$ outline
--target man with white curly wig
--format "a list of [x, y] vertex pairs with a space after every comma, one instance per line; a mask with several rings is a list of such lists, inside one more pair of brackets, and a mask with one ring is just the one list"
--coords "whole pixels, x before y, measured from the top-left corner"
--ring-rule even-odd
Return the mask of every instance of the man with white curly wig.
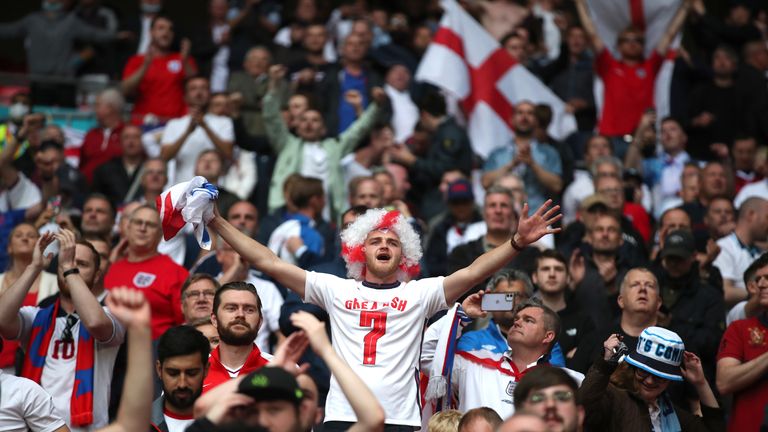
[[[417, 375], [420, 343], [426, 319], [456, 301], [462, 294], [500, 269], [524, 248], [547, 234], [556, 233], [560, 229], [549, 227], [560, 218], [559, 208], [548, 201], [529, 217], [527, 203], [522, 210], [517, 232], [509, 241], [477, 258], [472, 264], [448, 276], [415, 280], [422, 254], [420, 238], [400, 213], [381, 209], [370, 209], [342, 232], [342, 252], [351, 280], [321, 273], [309, 272], [281, 260], [270, 250], [242, 233], [218, 214], [207, 226], [216, 232], [257, 269], [269, 275], [302, 297], [306, 302], [318, 305], [329, 313], [334, 348], [359, 376], [364, 378], [385, 409], [386, 417], [385, 431], [413, 431], [421, 426]], [[333, 377], [327, 399], [324, 431], [347, 430], [357, 419], [337, 382]]]

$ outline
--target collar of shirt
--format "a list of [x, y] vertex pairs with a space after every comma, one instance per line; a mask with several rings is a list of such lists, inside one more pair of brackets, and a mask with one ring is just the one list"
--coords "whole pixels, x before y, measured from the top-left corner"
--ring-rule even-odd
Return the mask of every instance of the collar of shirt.
[[662, 159], [665, 165], [671, 165], [682, 166], [691, 159], [689, 155], [686, 151], [682, 151], [684, 152], [679, 153], [674, 157], [665, 152], [662, 157]]

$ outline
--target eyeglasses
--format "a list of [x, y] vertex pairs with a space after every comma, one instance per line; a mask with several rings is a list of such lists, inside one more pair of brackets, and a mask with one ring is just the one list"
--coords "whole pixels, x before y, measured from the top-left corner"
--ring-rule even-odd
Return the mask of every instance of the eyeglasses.
[[667, 382], [668, 380], [664, 378], [659, 377], [649, 372], [639, 368], [635, 368], [635, 374], [637, 378], [641, 380], [645, 380], [649, 377], [651, 377], [654, 381], [659, 382]]
[[574, 394], [572, 391], [560, 390], [554, 392], [550, 395], [543, 392], [539, 392], [533, 393], [527, 398], [528, 403], [535, 405], [542, 403], [548, 400], [551, 400], [562, 403], [574, 401]]
[[206, 298], [213, 298], [215, 295], [215, 291], [213, 290], [197, 291], [199, 290], [192, 290], [190, 291], [186, 291], [183, 295], [187, 298], [191, 298], [189, 297], [196, 298], [201, 296], [201, 295], [205, 297]]
[[133, 219], [130, 220], [130, 224], [138, 228], [145, 227], [149, 229], [155, 229], [159, 227], [159, 224], [155, 222], [133, 218]]

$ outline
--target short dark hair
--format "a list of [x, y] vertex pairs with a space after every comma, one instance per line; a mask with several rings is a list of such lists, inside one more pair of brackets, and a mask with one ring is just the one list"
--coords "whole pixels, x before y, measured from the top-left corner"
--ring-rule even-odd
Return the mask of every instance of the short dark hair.
[[660, 125], [663, 125], [664, 123], [671, 122], [675, 122], [681, 128], [683, 128], [683, 124], [684, 124], [679, 118], [669, 115], [671, 116], [665, 116], [665, 117], [661, 119]]
[[170, 22], [172, 27], [174, 26], [174, 22], [172, 18], [161, 11], [161, 12], [155, 15], [152, 19], [150, 23], [150, 29], [152, 29], [157, 21], [161, 20], [162, 19], [166, 20]]
[[93, 254], [94, 256], [94, 262], [96, 271], [99, 271], [100, 267], [101, 258], [98, 252], [94, 246], [88, 241], [80, 239], [76, 241], [76, 245], [82, 245], [89, 249]]
[[444, 97], [438, 91], [429, 91], [423, 96], [419, 102], [419, 109], [424, 112], [437, 117], [446, 115], [446, 105]]
[[502, 424], [503, 420], [496, 411], [488, 407], [479, 407], [468, 410], [462, 417], [457, 428], [459, 432], [465, 427], [467, 427], [475, 421], [479, 419], [485, 420], [490, 425], [492, 430], [496, 430], [499, 425]]
[[210, 351], [210, 344], [207, 338], [194, 327], [187, 325], [172, 327], [163, 333], [158, 340], [157, 352], [161, 368], [166, 359], [198, 353], [200, 354], [201, 361], [204, 366], [207, 364]]
[[197, 282], [201, 280], [207, 280], [212, 283], [212, 284], [217, 292], [221, 287], [221, 283], [212, 276], [206, 273], [196, 273], [192, 274], [186, 279], [181, 288], [181, 295], [183, 299], [186, 292], [190, 285]]
[[550, 349], [557, 342], [561, 329], [561, 322], [558, 314], [550, 308], [542, 303], [540, 299], [536, 298], [532, 298], [520, 304], [515, 311], [515, 315], [528, 308], [540, 308], [543, 312], [543, 320], [546, 331], [553, 331], [555, 336], [553, 340], [550, 344]]
[[324, 193], [323, 184], [322, 180], [311, 177], [303, 177], [302, 175], [290, 189], [288, 193], [291, 203], [299, 209], [305, 208], [309, 205], [310, 201], [313, 197], [322, 196]]
[[253, 284], [242, 281], [237, 281], [233, 282], [230, 282], [223, 285], [218, 289], [214, 297], [213, 308], [213, 314], [216, 315], [221, 304], [221, 297], [225, 291], [247, 291], [251, 293], [255, 296], [259, 313], [261, 316], [262, 303], [257, 291]]
[[542, 259], [553, 259], [563, 264], [566, 270], [566, 274], [570, 273], [569, 272], [568, 263], [563, 254], [557, 250], [553, 249], [548, 249], [541, 251], [536, 260], [536, 268], [538, 271], [538, 267]]
[[513, 397], [515, 410], [520, 410], [532, 391], [560, 385], [564, 385], [570, 388], [576, 398], [578, 386], [575, 380], [566, 372], [561, 368], [545, 365], [541, 365], [533, 368], [525, 373], [514, 389]]
[[83, 209], [90, 200], [97, 199], [107, 202], [111, 216], [114, 219], [116, 216], [116, 209], [111, 199], [105, 195], [97, 192], [93, 192], [88, 195], [83, 203]]
[[764, 267], [768, 266], [768, 253], [764, 253], [759, 257], [751, 263], [745, 271], [743, 276], [745, 285], [746, 285], [754, 279], [758, 270]]

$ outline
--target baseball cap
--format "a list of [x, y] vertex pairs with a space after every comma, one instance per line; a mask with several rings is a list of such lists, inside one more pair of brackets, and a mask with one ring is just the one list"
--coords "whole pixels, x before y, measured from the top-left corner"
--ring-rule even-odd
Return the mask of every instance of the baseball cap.
[[472, 184], [468, 180], [464, 179], [458, 179], [448, 185], [447, 194], [447, 202], [468, 201], [474, 200], [474, 195], [472, 189]]
[[589, 211], [593, 208], [599, 206], [604, 207], [607, 211], [608, 207], [607, 202], [604, 197], [598, 194], [595, 194], [588, 196], [582, 200], [579, 207], [581, 211]]
[[304, 395], [295, 378], [282, 368], [266, 366], [247, 375], [239, 385], [238, 392], [247, 395], [257, 401], [264, 401], [283, 400], [299, 404]]
[[661, 251], [661, 257], [664, 258], [669, 256], [673, 256], [683, 258], [690, 258], [693, 254], [695, 250], [695, 243], [692, 233], [686, 230], [676, 230], [669, 233], [664, 240], [664, 246]]
[[625, 359], [629, 364], [661, 378], [676, 381], [684, 381], [680, 371], [680, 367], [685, 349], [684, 343], [676, 333], [660, 327], [648, 327], [642, 331], [638, 339], [636, 350], [628, 355]]

